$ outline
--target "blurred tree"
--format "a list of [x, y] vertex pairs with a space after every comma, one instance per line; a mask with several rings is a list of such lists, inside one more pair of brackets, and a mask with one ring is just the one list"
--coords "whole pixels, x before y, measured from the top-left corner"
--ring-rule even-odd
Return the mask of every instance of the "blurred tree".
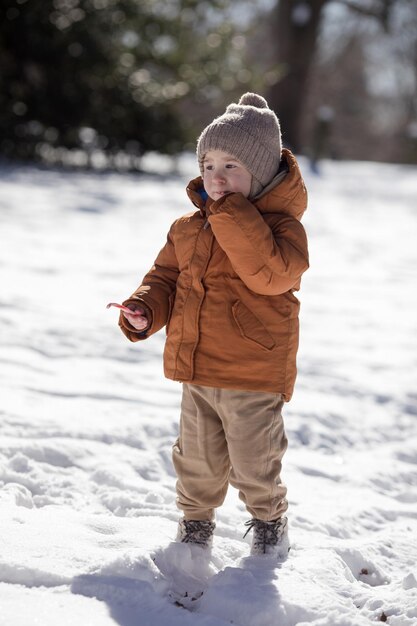
[[349, 9], [339, 2], [329, 5], [321, 30], [315, 62], [310, 74], [308, 92], [300, 127], [304, 152], [314, 157], [316, 133], [320, 124], [316, 115], [330, 106], [333, 112], [324, 152], [326, 156], [339, 156], [343, 158], [377, 160], [401, 162], [415, 162], [415, 124], [417, 120], [417, 6], [415, 0], [398, 0], [391, 7], [388, 24], [382, 19], [367, 18], [367, 14]]
[[27, 0], [3, 0], [1, 5], [0, 36], [0, 153], [9, 157], [32, 158], [44, 154], [47, 147], [82, 148], [91, 153], [98, 148], [111, 155], [123, 151], [134, 158], [152, 149], [171, 154], [181, 149], [187, 139], [188, 121], [183, 115], [183, 101], [194, 97], [222, 78], [223, 89], [227, 89], [227, 80], [240, 68], [233, 51], [233, 31], [227, 11], [229, 4], [226, 0], [139, 0], [45, 0], [38, 2]]
[[299, 132], [299, 124], [306, 95], [307, 83], [314, 56], [323, 8], [328, 0], [315, 0], [294, 2], [293, 0], [279, 0], [273, 13], [272, 26], [274, 32], [273, 37], [275, 44], [275, 58], [280, 67], [281, 78], [271, 86], [269, 95], [270, 103], [279, 116], [284, 130], [286, 143], [298, 152], [301, 148]]
[[364, 40], [361, 34], [354, 32], [326, 54], [320, 55], [313, 67], [305, 104], [307, 110], [303, 115], [300, 125], [302, 140], [302, 151], [310, 157], [312, 167], [317, 171], [318, 160], [325, 157], [355, 159], [371, 158], [370, 150], [374, 148], [371, 138], [372, 132], [371, 128], [374, 102], [369, 90], [366, 72], [367, 67]]
[[297, 151], [302, 150], [301, 121], [304, 111], [309, 79], [316, 51], [319, 34], [325, 8], [332, 3], [343, 5], [364, 17], [378, 21], [386, 31], [389, 27], [391, 14], [395, 3], [394, 0], [279, 0], [273, 10], [271, 19], [272, 37], [274, 45], [274, 58], [279, 68], [277, 80], [269, 89], [269, 97], [271, 105], [280, 117], [284, 130], [286, 143]]

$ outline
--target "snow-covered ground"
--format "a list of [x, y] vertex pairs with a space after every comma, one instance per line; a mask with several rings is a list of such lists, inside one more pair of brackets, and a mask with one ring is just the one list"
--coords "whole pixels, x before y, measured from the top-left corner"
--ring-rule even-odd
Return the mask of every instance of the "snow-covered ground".
[[[302, 331], [296, 394], [284, 412], [290, 444], [284, 463], [284, 477], [289, 489], [292, 549], [287, 561], [277, 567], [272, 560], [249, 557], [249, 537], [242, 539], [248, 516], [233, 489], [218, 515], [214, 549], [209, 563], [185, 545], [172, 543], [176, 531], [175, 478], [171, 464], [171, 447], [177, 432], [180, 385], [162, 378], [163, 331], [141, 345], [130, 344], [117, 328], [117, 311], [104, 308], [108, 301], [120, 301], [131, 293], [163, 244], [168, 227], [177, 216], [190, 210], [184, 191], [185, 182], [197, 172], [192, 160], [182, 159], [179, 175], [129, 175], [62, 172], [4, 166], [0, 171], [0, 416], [0, 626], [199, 626], [304, 626], [360, 626], [381, 621], [394, 626], [417, 625], [417, 169], [369, 163], [323, 163], [321, 176], [312, 176], [302, 161], [311, 201], [304, 221], [310, 237], [311, 267], [301, 285]], [[181, 569], [207, 588], [191, 612], [174, 605], [167, 595], [172, 579]]]

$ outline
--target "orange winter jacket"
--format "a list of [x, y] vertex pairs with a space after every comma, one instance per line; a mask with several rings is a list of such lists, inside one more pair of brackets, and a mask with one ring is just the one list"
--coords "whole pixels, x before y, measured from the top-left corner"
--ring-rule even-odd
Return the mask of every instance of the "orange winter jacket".
[[214, 201], [206, 196], [200, 176], [188, 184], [187, 193], [198, 210], [177, 219], [170, 228], [166, 243], [140, 286], [123, 304], [138, 304], [144, 308], [150, 321], [148, 329], [143, 332], [135, 331], [121, 313], [119, 323], [126, 336], [133, 342], [145, 339], [165, 326], [167, 335], [164, 353], [164, 370], [167, 377], [173, 380], [214, 387], [282, 393], [287, 401], [291, 399], [296, 375], [296, 356], [298, 345], [298, 325], [299, 303], [293, 292], [299, 289], [301, 276], [308, 267], [308, 252], [306, 235], [300, 220], [307, 205], [307, 193], [295, 158], [289, 150], [284, 150], [279, 174], [258, 199], [250, 201], [239, 193], [233, 193]]

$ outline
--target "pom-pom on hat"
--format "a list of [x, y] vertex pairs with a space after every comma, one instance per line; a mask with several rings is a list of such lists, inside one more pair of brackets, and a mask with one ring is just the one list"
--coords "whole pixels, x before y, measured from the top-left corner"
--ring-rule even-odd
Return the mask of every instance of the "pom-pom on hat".
[[229, 154], [242, 163], [252, 176], [252, 184], [249, 197], [252, 198], [259, 194], [271, 181], [278, 171], [281, 158], [282, 143], [280, 126], [277, 116], [269, 107], [265, 99], [257, 94], [248, 92], [241, 96], [238, 104], [233, 103], [228, 106], [224, 114], [218, 117], [202, 131], [197, 143], [197, 155], [201, 173], [203, 174], [203, 163], [205, 154], [211, 150], [220, 150]]

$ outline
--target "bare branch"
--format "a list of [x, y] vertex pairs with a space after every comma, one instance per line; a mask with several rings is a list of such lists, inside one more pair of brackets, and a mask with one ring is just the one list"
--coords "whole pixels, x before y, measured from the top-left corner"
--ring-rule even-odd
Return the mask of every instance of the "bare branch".
[[390, 16], [395, 0], [380, 0], [377, 5], [375, 3], [369, 6], [365, 6], [353, 0], [339, 0], [339, 3], [342, 4], [351, 10], [361, 15], [375, 19], [377, 19], [383, 26], [386, 31], [388, 30], [388, 25]]

